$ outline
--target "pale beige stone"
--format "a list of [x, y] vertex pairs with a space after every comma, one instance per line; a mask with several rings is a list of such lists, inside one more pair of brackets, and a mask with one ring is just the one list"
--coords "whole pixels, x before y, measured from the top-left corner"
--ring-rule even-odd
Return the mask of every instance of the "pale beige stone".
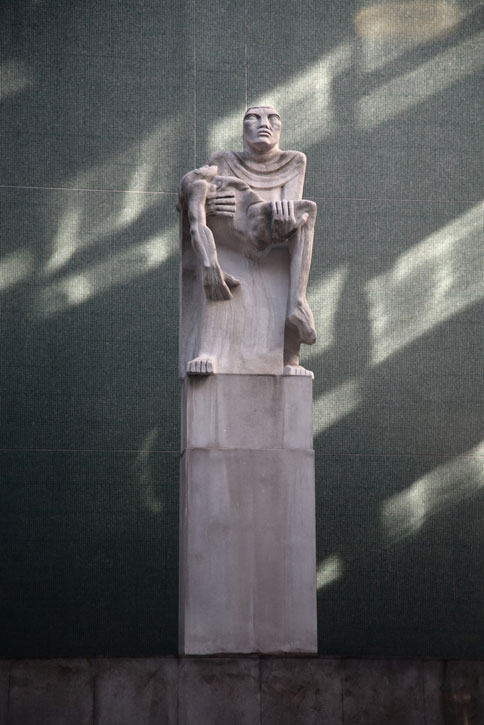
[[288, 377], [265, 375], [214, 375], [209, 377], [186, 376], [182, 386], [182, 449], [187, 448], [292, 449], [312, 449], [312, 380], [308, 377]]
[[317, 652], [316, 617], [314, 455], [313, 450], [245, 450], [189, 449], [184, 452], [181, 465], [180, 652], [187, 654]]
[[180, 373], [201, 376], [217, 373], [249, 373], [287, 375], [313, 375], [299, 365], [300, 343], [313, 344], [316, 339], [313, 315], [305, 298], [310, 269], [316, 211], [316, 203], [302, 199], [306, 160], [304, 154], [296, 151], [281, 151], [279, 147], [281, 120], [277, 110], [267, 107], [253, 107], [246, 112], [243, 126], [244, 150], [240, 152], [218, 152], [212, 155], [208, 165], [185, 174], [180, 185], [179, 208], [181, 215], [181, 282]]

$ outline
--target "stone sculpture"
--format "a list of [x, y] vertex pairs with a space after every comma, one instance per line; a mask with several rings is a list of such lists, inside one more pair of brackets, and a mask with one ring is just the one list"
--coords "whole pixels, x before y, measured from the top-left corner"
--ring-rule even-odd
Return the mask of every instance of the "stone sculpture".
[[245, 115], [243, 128], [244, 148], [243, 152], [216, 152], [205, 166], [185, 174], [178, 190], [181, 227], [181, 301], [180, 356], [182, 383], [182, 436], [180, 466], [180, 544], [179, 653], [201, 655], [228, 653], [314, 653], [317, 647], [314, 473], [314, 452], [312, 448], [312, 374], [299, 364], [300, 345], [315, 343], [314, 319], [306, 299], [317, 205], [302, 198], [306, 159], [301, 152], [279, 150], [281, 118], [273, 107], [250, 107]]
[[181, 217], [181, 252], [182, 276], [180, 350], [181, 375], [208, 375], [214, 373], [237, 373], [313, 375], [300, 365], [300, 344], [314, 344], [316, 337], [313, 316], [305, 297], [310, 268], [316, 211], [316, 203], [301, 199], [307, 158], [301, 152], [280, 150], [281, 117], [273, 107], [250, 107], [244, 116], [243, 127], [244, 150], [240, 152], [215, 152], [206, 165], [183, 176], [179, 192], [179, 209]]

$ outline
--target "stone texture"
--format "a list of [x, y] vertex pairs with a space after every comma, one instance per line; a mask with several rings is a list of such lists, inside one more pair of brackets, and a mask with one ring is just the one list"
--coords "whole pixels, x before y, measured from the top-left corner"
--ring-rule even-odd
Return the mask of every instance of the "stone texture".
[[301, 343], [314, 344], [316, 335], [313, 316], [306, 298], [311, 260], [317, 204], [302, 198], [307, 158], [299, 151], [281, 151], [279, 144], [282, 124], [278, 110], [266, 105], [250, 107], [243, 117], [243, 152], [219, 151], [211, 155], [208, 164], [185, 174], [180, 182], [179, 195], [181, 257], [180, 374], [205, 375], [214, 373], [289, 374], [309, 374], [299, 366]]
[[13, 662], [11, 666], [10, 679], [8, 718], [8, 725], [92, 725], [93, 715], [92, 673], [88, 662], [82, 659], [56, 659], [52, 660], [26, 660]]
[[269, 658], [261, 660], [261, 725], [292, 725], [302, 723], [306, 725], [318, 725], [322, 722], [326, 725], [340, 725], [342, 721], [342, 666], [340, 660], [328, 660], [312, 658]]
[[182, 408], [182, 449], [187, 448], [289, 449], [312, 449], [312, 379], [306, 376], [279, 376], [215, 375], [203, 378], [190, 376], [183, 381]]
[[106, 658], [93, 661], [93, 668], [96, 674], [94, 689], [96, 703], [94, 725], [158, 725], [162, 723], [173, 725], [177, 724], [177, 702], [178, 662], [173, 658], [121, 659]]
[[449, 661], [445, 669], [444, 680], [444, 703], [446, 722], [471, 723], [484, 723], [484, 662], [460, 661]]
[[425, 725], [440, 725], [445, 722], [444, 717], [444, 664], [442, 661], [434, 660], [432, 661], [423, 661], [422, 668], [423, 684], [425, 708]]
[[258, 658], [249, 659], [231, 658], [198, 659], [184, 658], [180, 664], [179, 687], [179, 725], [201, 725], [233, 723], [239, 725], [257, 725], [260, 721], [259, 666]]
[[11, 663], [7, 660], [0, 660], [0, 725], [7, 725], [8, 698], [9, 692], [9, 675]]
[[313, 451], [190, 449], [183, 454], [181, 467], [180, 652], [187, 654], [254, 652], [316, 652], [316, 607]]
[[408, 725], [425, 725], [425, 713], [422, 682], [422, 670], [420, 662], [400, 660], [369, 660], [346, 660], [344, 665], [343, 718], [344, 725]]

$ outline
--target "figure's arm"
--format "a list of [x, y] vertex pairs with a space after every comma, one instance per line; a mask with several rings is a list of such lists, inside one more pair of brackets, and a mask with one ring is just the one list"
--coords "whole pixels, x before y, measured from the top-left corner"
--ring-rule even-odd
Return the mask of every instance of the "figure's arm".
[[[206, 202], [206, 211], [207, 215], [234, 217], [236, 210], [235, 193], [232, 191], [209, 191]], [[219, 167], [219, 173], [224, 176], [224, 161], [223, 152], [216, 152], [210, 156], [207, 165], [215, 165]]]
[[210, 184], [208, 179], [185, 177], [182, 181], [182, 190], [186, 206], [190, 230], [190, 235], [193, 248], [202, 264], [202, 279], [207, 299], [216, 301], [229, 300], [232, 296], [229, 287], [236, 287], [240, 281], [228, 274], [224, 273], [219, 264], [214, 237], [212, 232], [206, 224], [205, 204]]
[[300, 227], [308, 220], [308, 214], [304, 213], [296, 218], [295, 212], [294, 201], [289, 201], [284, 200], [280, 201], [275, 201], [271, 202], [272, 220], [272, 237], [274, 242], [281, 242], [287, 239]]
[[294, 154], [294, 163], [298, 172], [281, 188], [281, 201], [272, 201], [272, 233], [274, 241], [283, 241], [289, 237], [301, 226], [308, 220], [308, 214], [303, 214], [296, 218], [294, 211], [294, 202], [302, 199], [306, 167], [306, 156], [301, 152], [288, 152]]
[[307, 159], [304, 153], [300, 152], [294, 152], [294, 164], [296, 165], [297, 173], [282, 187], [281, 194], [281, 199], [286, 200], [301, 200], [303, 197], [303, 191], [306, 171]]

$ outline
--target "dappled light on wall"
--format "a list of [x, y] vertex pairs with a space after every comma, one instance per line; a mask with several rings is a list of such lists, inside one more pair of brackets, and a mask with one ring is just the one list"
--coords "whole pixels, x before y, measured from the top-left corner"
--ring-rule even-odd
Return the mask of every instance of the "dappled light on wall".
[[313, 425], [314, 435], [316, 436], [333, 425], [352, 412], [360, 405], [363, 399], [361, 391], [360, 381], [357, 379], [351, 379], [334, 388], [329, 391], [325, 392], [314, 400], [313, 409]]
[[340, 556], [336, 554], [334, 554], [327, 557], [320, 562], [317, 567], [317, 589], [318, 591], [332, 584], [341, 579], [344, 573], [344, 564]]
[[372, 4], [360, 10], [354, 17], [354, 28], [361, 42], [361, 66], [364, 71], [371, 72], [421, 44], [446, 37], [458, 27], [464, 16], [462, 9], [454, 2], [411, 0], [407, 2], [385, 2]]
[[39, 295], [37, 313], [42, 317], [49, 316], [63, 311], [72, 306], [76, 306], [99, 294], [119, 285], [124, 284], [158, 267], [176, 254], [176, 246], [175, 241], [178, 227], [173, 227], [162, 234], [157, 235], [146, 241], [132, 246], [100, 263], [87, 266], [80, 271], [68, 275], [48, 285]]
[[[352, 42], [348, 41], [339, 45], [330, 52], [322, 56], [302, 73], [292, 76], [285, 82], [272, 89], [266, 94], [255, 99], [249, 98], [247, 105], [273, 105], [281, 114], [283, 122], [287, 119], [283, 132], [282, 148], [304, 148], [307, 144], [316, 143], [335, 130], [336, 126], [332, 96], [332, 85], [335, 78], [351, 67], [353, 50]], [[242, 136], [241, 121], [246, 109], [241, 106], [215, 124], [210, 135], [209, 148], [210, 152], [220, 148], [233, 149], [240, 149]]]
[[[158, 202], [164, 178], [172, 172], [173, 160], [170, 150], [170, 142], [176, 130], [178, 119], [175, 115], [171, 120], [160, 124], [140, 142], [127, 148], [115, 158], [81, 172], [68, 181], [66, 188], [87, 193], [69, 195], [64, 210], [59, 219], [57, 231], [52, 241], [50, 254], [43, 271], [47, 275], [56, 273], [66, 265], [76, 253], [104, 239], [129, 227], [144, 213]], [[113, 193], [108, 209], [102, 214], [93, 214], [93, 191], [105, 191], [106, 178], [116, 178], [120, 189], [107, 189]]]
[[3, 101], [8, 97], [24, 90], [32, 85], [33, 81], [31, 72], [27, 65], [24, 61], [17, 59], [11, 59], [0, 63], [0, 102]]
[[346, 264], [341, 266], [313, 281], [308, 294], [308, 301], [310, 308], [318, 311], [317, 329], [318, 333], [316, 342], [305, 355], [312, 358], [317, 356], [335, 344], [336, 332], [336, 316], [349, 271]]
[[367, 290], [372, 328], [372, 365], [378, 364], [440, 323], [483, 298], [484, 258], [482, 251], [482, 239], [484, 228], [484, 202], [481, 202], [400, 256], [390, 270], [368, 282]]
[[11, 253], [0, 259], [0, 293], [16, 285], [30, 276], [34, 269], [34, 259], [32, 253], [27, 249], [20, 249]]
[[359, 100], [356, 106], [356, 123], [364, 129], [371, 129], [384, 122], [395, 118], [414, 106], [439, 93], [466, 76], [480, 69], [484, 64], [484, 54], [476, 51], [484, 45], [484, 33], [479, 33], [458, 45], [447, 50], [421, 65], [417, 68], [382, 85]]
[[416, 481], [408, 488], [384, 501], [381, 510], [381, 525], [387, 541], [394, 543], [417, 534], [430, 518], [441, 514], [462, 501], [474, 498], [484, 492], [484, 441], [470, 451], [436, 468]]
[[152, 463], [151, 456], [156, 447], [156, 443], [160, 435], [159, 426], [154, 426], [147, 434], [143, 441], [135, 463], [135, 471], [139, 486], [140, 501], [145, 508], [153, 514], [159, 514], [163, 511], [164, 505], [163, 499], [156, 495], [154, 477], [151, 469]]

